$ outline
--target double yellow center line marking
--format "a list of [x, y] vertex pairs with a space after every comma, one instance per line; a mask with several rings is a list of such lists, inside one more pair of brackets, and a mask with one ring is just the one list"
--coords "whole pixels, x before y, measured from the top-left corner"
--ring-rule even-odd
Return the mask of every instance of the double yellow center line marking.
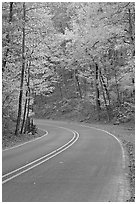
[[2, 176], [2, 184], [6, 183], [11, 180], [34, 168], [38, 166], [47, 161], [56, 156], [70, 147], [77, 141], [79, 137], [79, 133], [74, 130], [69, 129], [64, 127], [60, 127], [56, 126], [56, 127], [64, 129], [73, 133], [73, 138], [68, 142], [62, 146], [51, 152], [31, 162], [21, 167], [10, 172], [5, 174], [5, 175]]

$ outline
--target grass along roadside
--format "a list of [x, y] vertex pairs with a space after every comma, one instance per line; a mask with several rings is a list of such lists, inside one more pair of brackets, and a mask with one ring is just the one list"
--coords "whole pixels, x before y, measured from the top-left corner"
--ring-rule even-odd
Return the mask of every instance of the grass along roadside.
[[2, 149], [5, 150], [5, 149], [13, 147], [21, 144], [35, 139], [36, 138], [41, 137], [47, 132], [37, 128], [37, 133], [33, 134], [35, 135], [27, 133], [25, 134], [21, 134], [17, 136], [14, 134], [8, 134], [4, 136], [3, 135], [2, 142]]

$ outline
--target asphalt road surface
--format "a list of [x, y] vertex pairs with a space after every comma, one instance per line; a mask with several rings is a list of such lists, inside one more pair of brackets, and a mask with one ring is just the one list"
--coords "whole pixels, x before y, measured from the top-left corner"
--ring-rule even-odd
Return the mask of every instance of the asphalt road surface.
[[2, 152], [2, 174], [3, 172], [2, 198], [2, 202], [94, 202], [123, 201], [124, 197], [123, 161], [124, 155], [119, 141], [114, 137], [105, 132], [92, 128], [83, 126], [77, 123], [73, 123], [43, 120], [35, 120], [39, 128], [47, 130], [49, 132], [43, 137], [35, 141], [27, 143], [21, 146], [7, 150]]

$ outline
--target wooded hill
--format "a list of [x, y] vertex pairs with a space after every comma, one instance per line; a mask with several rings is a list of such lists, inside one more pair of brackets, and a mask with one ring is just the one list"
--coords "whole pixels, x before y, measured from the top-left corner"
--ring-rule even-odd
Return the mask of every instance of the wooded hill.
[[65, 119], [75, 119], [83, 121], [102, 120], [120, 122], [126, 122], [130, 120], [134, 120], [135, 94], [135, 81], [134, 77], [135, 67], [135, 4], [132, 2], [102, 2], [90, 3], [86, 2], [82, 3], [68, 2], [44, 2], [40, 3], [32, 2], [2, 2], [2, 9], [2, 86], [3, 134], [7, 130], [11, 128], [11, 124], [16, 124], [16, 126], [12, 126], [16, 135], [27, 131], [28, 118], [33, 110], [36, 117], [44, 118]]

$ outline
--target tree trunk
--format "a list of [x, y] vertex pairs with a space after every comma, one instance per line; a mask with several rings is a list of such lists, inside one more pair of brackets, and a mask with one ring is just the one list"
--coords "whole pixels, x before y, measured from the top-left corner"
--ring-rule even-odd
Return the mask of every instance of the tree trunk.
[[[29, 100], [30, 96], [30, 67], [31, 63], [29, 62], [28, 66], [27, 81], [27, 86], [26, 97], [24, 109], [23, 121], [22, 124], [21, 133], [22, 133], [27, 119], [26, 115], [27, 109], [27, 104]], [[25, 119], [26, 117], [26, 121]]]
[[22, 68], [21, 75], [20, 90], [19, 97], [18, 112], [17, 121], [16, 126], [15, 135], [18, 135], [19, 133], [21, 119], [22, 105], [23, 89], [24, 78], [25, 62], [25, 3], [23, 3], [23, 21], [22, 36]]
[[130, 39], [130, 43], [134, 45], [134, 41], [133, 32], [132, 17], [131, 11], [129, 7], [128, 11], [128, 15], [129, 27], [128, 31], [129, 33]]
[[100, 69], [100, 76], [102, 81], [102, 85], [103, 85], [106, 93], [109, 104], [110, 107], [110, 101], [109, 90], [108, 92], [107, 86], [104, 80], [103, 76]]
[[[9, 46], [6, 50], [6, 52], [3, 60], [2, 61], [2, 70], [5, 71], [6, 63], [7, 63], [7, 59], [9, 51]], [[13, 8], [13, 2], [10, 2], [10, 7], [9, 20], [9, 24], [11, 24], [12, 20], [13, 12], [12, 14]], [[9, 32], [6, 36], [7, 42], [9, 45], [10, 41]]]
[[121, 107], [121, 103], [119, 89], [117, 80], [116, 71], [115, 72], [115, 81], [116, 85], [117, 97], [118, 106]]
[[27, 103], [28, 101], [27, 108], [27, 113], [25, 123], [24, 132], [25, 134], [27, 130], [28, 132], [30, 128], [30, 122], [29, 124], [30, 120], [29, 116], [30, 102], [30, 87], [28, 90], [28, 98]]
[[87, 82], [86, 78], [83, 79], [84, 87], [84, 97], [86, 97], [87, 93]]
[[28, 74], [27, 85], [28, 89], [27, 92], [28, 90], [27, 99], [27, 103], [28, 101], [27, 108], [27, 112], [25, 124], [24, 133], [27, 131], [29, 131], [30, 127], [29, 128], [30, 123], [28, 126], [29, 116], [30, 102], [30, 70], [31, 62], [29, 62], [28, 67]]
[[26, 90], [26, 97], [25, 101], [24, 110], [23, 118], [22, 125], [20, 133], [22, 134], [23, 132], [25, 121], [26, 115], [27, 105], [28, 99], [27, 98], [28, 94], [28, 90]]
[[74, 70], [74, 75], [77, 86], [76, 86], [78, 90], [80, 98], [82, 99], [82, 94], [80, 86], [79, 79], [77, 74], [77, 70]]
[[102, 78], [101, 80], [101, 75], [99, 75], [100, 82], [103, 95], [103, 97], [104, 101], [107, 114], [108, 120], [109, 121], [110, 121], [110, 117], [109, 108], [107, 104], [107, 99], [106, 101], [105, 93], [103, 87]]
[[100, 106], [100, 102], [99, 95], [100, 97], [98, 85], [100, 84], [98, 82], [99, 78], [98, 80], [99, 76], [99, 69], [97, 63], [95, 63], [95, 82], [96, 96], [96, 108], [97, 110], [98, 120], [100, 120], [100, 110], [101, 110]]
[[135, 56], [135, 39], [133, 31], [135, 25], [133, 25], [133, 22], [132, 19], [133, 21], [132, 16], [131, 10], [129, 7], [128, 12], [128, 20], [129, 26], [128, 31], [131, 47], [132, 45], [132, 56]]

